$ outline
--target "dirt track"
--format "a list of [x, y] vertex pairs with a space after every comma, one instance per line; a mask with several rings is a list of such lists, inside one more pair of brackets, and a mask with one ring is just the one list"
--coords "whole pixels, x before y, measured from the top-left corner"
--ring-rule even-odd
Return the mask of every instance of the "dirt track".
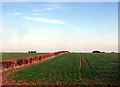
[[80, 70], [82, 66], [81, 62], [82, 64], [81, 60], [82, 56], [80, 56], [80, 66], [79, 68]]

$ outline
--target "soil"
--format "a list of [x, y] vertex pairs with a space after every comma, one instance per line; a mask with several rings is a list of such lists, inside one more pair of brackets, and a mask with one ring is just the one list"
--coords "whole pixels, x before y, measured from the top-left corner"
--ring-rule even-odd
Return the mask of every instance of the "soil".
[[81, 67], [82, 63], [81, 65], [82, 62], [81, 61], [82, 56], [80, 56], [80, 65], [79, 69], [81, 69], [82, 65]]

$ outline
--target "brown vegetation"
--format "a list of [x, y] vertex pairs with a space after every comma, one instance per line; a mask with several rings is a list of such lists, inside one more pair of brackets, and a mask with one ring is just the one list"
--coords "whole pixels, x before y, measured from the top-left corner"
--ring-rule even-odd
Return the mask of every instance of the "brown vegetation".
[[29, 65], [35, 63], [48, 59], [53, 58], [58, 55], [61, 55], [65, 53], [68, 53], [68, 51], [58, 51], [60, 52], [56, 52], [48, 54], [38, 55], [34, 57], [23, 58], [11, 60], [1, 61], [0, 60], [0, 64], [2, 64], [1, 71], [4, 71], [9, 70], [15, 68], [17, 68]]

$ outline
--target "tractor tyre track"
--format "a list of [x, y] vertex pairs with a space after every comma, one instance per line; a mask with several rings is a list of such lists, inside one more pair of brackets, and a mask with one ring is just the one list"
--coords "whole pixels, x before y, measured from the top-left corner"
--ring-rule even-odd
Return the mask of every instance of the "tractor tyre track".
[[88, 67], [89, 67], [89, 65], [85, 54], [84, 56], [84, 60], [85, 60]]
[[80, 65], [79, 70], [82, 68], [82, 64], [81, 60], [82, 56], [80, 56]]

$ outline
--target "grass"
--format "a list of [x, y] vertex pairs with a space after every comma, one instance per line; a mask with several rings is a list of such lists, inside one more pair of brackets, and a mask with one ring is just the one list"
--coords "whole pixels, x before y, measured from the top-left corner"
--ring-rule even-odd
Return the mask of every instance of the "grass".
[[46, 53], [2, 53], [2, 59], [0, 57], [0, 60], [7, 60], [16, 59], [21, 58], [34, 57], [35, 55], [48, 54]]
[[[8, 80], [14, 80], [17, 82], [24, 82], [29, 83], [33, 82], [36, 84], [40, 84], [55, 85], [57, 82], [58, 84], [59, 85], [99, 85], [112, 84], [114, 85], [119, 84], [118, 80], [120, 79], [119, 76], [118, 67], [120, 62], [118, 59], [118, 54], [106, 54], [108, 53], [98, 54], [86, 53], [82, 54], [74, 53], [68, 53], [63, 55], [62, 55], [48, 61], [42, 63], [25, 69], [17, 72], [12, 73], [8, 76]], [[82, 56], [81, 60], [82, 64], [81, 64], [82, 66], [80, 70], [80, 56]], [[87, 64], [88, 62], [88, 66]]]

